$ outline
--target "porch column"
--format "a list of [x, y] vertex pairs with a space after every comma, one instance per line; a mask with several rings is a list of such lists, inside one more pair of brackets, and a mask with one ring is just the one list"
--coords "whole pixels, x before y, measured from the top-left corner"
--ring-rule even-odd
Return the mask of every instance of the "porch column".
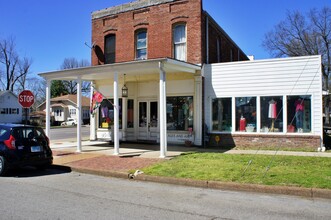
[[77, 80], [77, 106], [76, 110], [77, 120], [77, 148], [76, 152], [81, 152], [82, 150], [81, 130], [82, 122], [82, 91], [81, 86], [82, 82], [80, 77], [78, 77]]
[[114, 135], [114, 155], [119, 155], [119, 108], [118, 91], [118, 74], [116, 71], [114, 74], [114, 92], [113, 90], [114, 96], [114, 131], [113, 129]]
[[51, 87], [50, 89], [51, 85], [51, 80], [48, 80], [47, 78], [46, 83], [46, 134], [50, 140], [50, 124], [51, 116], [50, 107]]
[[194, 102], [194, 140], [193, 140], [195, 145], [203, 145], [202, 136], [202, 128], [204, 127], [204, 123], [202, 120], [202, 113], [204, 110], [202, 104], [202, 77], [200, 76], [196, 76], [194, 79], [195, 83]]
[[160, 158], [164, 158], [166, 157], [167, 145], [167, 135], [166, 116], [166, 74], [163, 68], [163, 63], [161, 62], [159, 63], [160, 75], [159, 89], [160, 91], [160, 101], [159, 99], [160, 107]]
[[126, 141], [126, 137], [127, 125], [127, 100], [129, 100], [125, 97], [122, 97], [122, 140], [125, 141]]
[[[92, 116], [90, 112], [90, 140], [96, 140], [96, 115]], [[90, 87], [90, 105], [92, 104], [92, 100], [94, 89], [94, 82], [91, 82]]]

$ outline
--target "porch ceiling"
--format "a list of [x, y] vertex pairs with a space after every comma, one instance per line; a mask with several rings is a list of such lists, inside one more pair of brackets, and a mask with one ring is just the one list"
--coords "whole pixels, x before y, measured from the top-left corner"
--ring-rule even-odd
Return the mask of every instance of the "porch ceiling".
[[127, 62], [95, 66], [72, 69], [41, 73], [39, 75], [47, 80], [75, 80], [80, 77], [83, 81], [106, 80], [113, 79], [114, 73], [122, 74], [126, 74], [129, 78], [137, 75], [141, 76], [145, 76], [153, 74], [159, 74], [160, 68], [159, 66], [161, 62], [163, 64], [163, 68], [167, 75], [172, 75], [172, 77], [179, 77], [179, 75], [189, 75], [193, 76], [201, 74], [201, 67], [197, 65], [191, 64], [184, 62], [175, 60], [168, 58], [163, 58], [159, 59], [143, 60], [137, 61]]

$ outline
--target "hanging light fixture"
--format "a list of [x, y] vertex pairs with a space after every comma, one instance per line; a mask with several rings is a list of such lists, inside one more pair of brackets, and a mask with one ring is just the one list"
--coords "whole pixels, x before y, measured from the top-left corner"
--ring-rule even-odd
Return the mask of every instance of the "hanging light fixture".
[[125, 75], [127, 74], [124, 74], [124, 84], [122, 88], [122, 97], [128, 97], [128, 88], [126, 87], [125, 80]]

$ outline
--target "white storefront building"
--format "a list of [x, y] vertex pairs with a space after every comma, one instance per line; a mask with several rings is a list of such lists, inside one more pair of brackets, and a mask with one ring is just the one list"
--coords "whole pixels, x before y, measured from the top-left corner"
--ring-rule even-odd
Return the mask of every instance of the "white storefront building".
[[300, 147], [305, 146], [318, 148], [322, 142], [323, 133], [322, 112], [322, 83], [321, 56], [307, 56], [288, 58], [260, 60], [245, 62], [224, 63], [205, 65], [203, 70], [205, 78], [205, 122], [211, 135], [211, 141], [214, 145], [243, 146], [248, 146], [252, 145]]

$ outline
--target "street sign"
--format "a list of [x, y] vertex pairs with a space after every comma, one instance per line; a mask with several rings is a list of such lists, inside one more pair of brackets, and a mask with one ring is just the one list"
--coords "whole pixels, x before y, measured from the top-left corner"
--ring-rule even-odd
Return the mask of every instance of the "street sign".
[[19, 94], [18, 98], [18, 101], [24, 109], [25, 108], [30, 108], [32, 104], [33, 106], [34, 101], [34, 97], [33, 93], [29, 90], [24, 90]]

